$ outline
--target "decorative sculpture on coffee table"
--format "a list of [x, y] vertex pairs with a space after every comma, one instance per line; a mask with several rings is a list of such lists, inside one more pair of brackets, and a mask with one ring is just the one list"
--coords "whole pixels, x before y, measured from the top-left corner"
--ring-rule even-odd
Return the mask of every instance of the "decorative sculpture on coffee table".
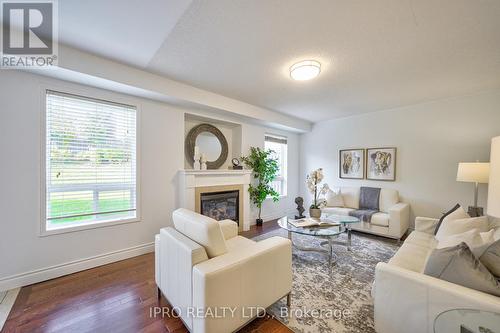
[[303, 213], [305, 210], [303, 206], [304, 201], [302, 197], [296, 197], [295, 200], [296, 205], [297, 203], [297, 208], [296, 208], [299, 214], [298, 216], [296, 215], [295, 214], [295, 219], [298, 219], [305, 218], [304, 214], [303, 216]]

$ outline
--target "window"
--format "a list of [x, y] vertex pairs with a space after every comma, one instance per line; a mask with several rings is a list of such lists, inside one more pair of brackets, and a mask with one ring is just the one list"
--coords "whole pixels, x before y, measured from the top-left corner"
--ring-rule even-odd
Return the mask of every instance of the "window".
[[46, 91], [46, 106], [45, 193], [44, 199], [45, 215], [43, 232], [50, 233], [55, 230], [83, 229], [107, 222], [128, 222], [137, 219], [136, 131], [137, 112], [136, 107], [51, 91]]
[[279, 136], [271, 135], [267, 134], [265, 137], [265, 150], [269, 149], [274, 152], [274, 156], [278, 159], [279, 167], [279, 171], [278, 175], [272, 183], [271, 186], [282, 196], [286, 196], [287, 192], [287, 138]]

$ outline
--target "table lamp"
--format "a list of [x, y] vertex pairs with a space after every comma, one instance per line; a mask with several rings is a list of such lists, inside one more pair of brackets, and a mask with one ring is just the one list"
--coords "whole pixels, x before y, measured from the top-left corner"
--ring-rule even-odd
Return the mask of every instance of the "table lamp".
[[500, 136], [499, 136], [492, 139], [491, 151], [490, 160], [490, 174], [489, 183], [488, 198], [487, 209], [488, 215], [493, 217], [500, 218]]
[[478, 188], [480, 183], [488, 183], [489, 179], [490, 169], [490, 163], [484, 163], [476, 162], [474, 163], [459, 163], [457, 174], [457, 181], [462, 182], [471, 182], [475, 184], [474, 193], [474, 206], [469, 206], [468, 210], [468, 214], [472, 217], [483, 216], [483, 208], [478, 206]]

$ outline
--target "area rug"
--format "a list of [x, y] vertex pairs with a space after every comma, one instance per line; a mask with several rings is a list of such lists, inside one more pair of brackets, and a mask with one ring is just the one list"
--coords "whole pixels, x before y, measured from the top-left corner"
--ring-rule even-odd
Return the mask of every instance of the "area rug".
[[[371, 297], [371, 289], [374, 279], [375, 267], [378, 262], [387, 262], [394, 254], [399, 249], [395, 241], [365, 234], [355, 233], [352, 238], [352, 251], [347, 251], [346, 247], [341, 245], [334, 245], [334, 252], [336, 256], [332, 265], [328, 265], [328, 258], [326, 254], [321, 253], [301, 251], [293, 247], [293, 272], [292, 305], [288, 310], [284, 299], [274, 304], [268, 309], [268, 313], [279, 320], [296, 333], [316, 332], [332, 332], [336, 333], [351, 332], [360, 332], [365, 333], [374, 332], [374, 322], [373, 301]], [[314, 247], [319, 247], [320, 239], [305, 235], [293, 234], [293, 242], [301, 246]], [[257, 241], [274, 236], [280, 236], [287, 237], [286, 230], [280, 229], [252, 238]], [[338, 236], [338, 240], [346, 240], [346, 234]]]

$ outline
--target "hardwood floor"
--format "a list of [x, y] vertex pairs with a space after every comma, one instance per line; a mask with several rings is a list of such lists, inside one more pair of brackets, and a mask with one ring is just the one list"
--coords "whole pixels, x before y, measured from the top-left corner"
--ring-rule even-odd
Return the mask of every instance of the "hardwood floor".
[[[161, 306], [169, 307], [164, 298], [158, 301], [156, 285], [154, 279], [154, 254], [151, 253], [58, 278], [22, 288], [2, 332], [136, 332], [188, 332], [180, 319], [155, 317], [150, 315], [150, 307]], [[268, 317], [254, 320], [239, 332], [254, 332], [287, 333], [292, 331], [275, 319]], [[242, 233], [245, 237], [254, 237], [279, 227], [273, 220], [260, 227], [252, 227], [250, 231]]]

